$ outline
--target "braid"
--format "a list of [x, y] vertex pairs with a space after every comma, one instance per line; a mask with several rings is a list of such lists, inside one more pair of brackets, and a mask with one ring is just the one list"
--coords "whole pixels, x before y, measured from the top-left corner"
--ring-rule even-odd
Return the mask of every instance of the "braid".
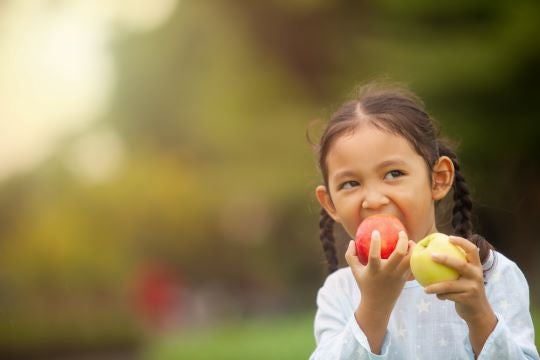
[[473, 227], [471, 218], [472, 206], [472, 201], [470, 197], [470, 193], [464, 177], [461, 171], [457, 156], [450, 147], [443, 143], [439, 143], [439, 154], [450, 158], [453, 163], [455, 171], [453, 188], [454, 192], [453, 197], [454, 202], [452, 224], [455, 235], [465, 238], [474, 243], [479, 249], [481, 261], [483, 265], [488, 259], [490, 250], [493, 250], [493, 246], [481, 235], [473, 233]]
[[328, 265], [328, 272], [329, 274], [337, 270], [338, 264], [338, 259], [336, 254], [335, 241], [333, 233], [333, 229], [334, 221], [329, 215], [324, 208], [320, 210], [321, 212], [319, 224], [320, 232], [320, 238], [326, 258]]
[[461, 171], [457, 156], [449, 148], [445, 155], [451, 159], [454, 165], [455, 173], [453, 198], [454, 202], [452, 224], [455, 234], [468, 239], [472, 234], [472, 223], [471, 218], [472, 202], [470, 198], [470, 193], [464, 177]]

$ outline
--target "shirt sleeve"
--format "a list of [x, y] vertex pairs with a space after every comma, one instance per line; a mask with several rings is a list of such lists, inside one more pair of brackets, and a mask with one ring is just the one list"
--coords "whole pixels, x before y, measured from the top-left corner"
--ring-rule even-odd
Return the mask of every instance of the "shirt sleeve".
[[[478, 357], [479, 360], [496, 359], [520, 360], [519, 359], [539, 360], [539, 355], [534, 342], [534, 329], [529, 307], [529, 289], [526, 279], [516, 264], [506, 259], [496, 259], [504, 261], [508, 264], [499, 267], [497, 261], [492, 273], [487, 280], [486, 291], [491, 305], [498, 319], [497, 325], [487, 339], [481, 352]], [[464, 342], [470, 355], [474, 354], [468, 336]]]
[[388, 331], [385, 336], [381, 350], [381, 354], [375, 354], [371, 352], [366, 336], [358, 325], [354, 316], [354, 311], [342, 300], [350, 298], [343, 286], [336, 278], [331, 275], [319, 291], [317, 297], [317, 304], [318, 308], [315, 318], [315, 337], [317, 346], [313, 354], [311, 355], [310, 360], [323, 360], [333, 359], [337, 360], [354, 359], [366, 360], [370, 359], [388, 359], [388, 350], [391, 340]]

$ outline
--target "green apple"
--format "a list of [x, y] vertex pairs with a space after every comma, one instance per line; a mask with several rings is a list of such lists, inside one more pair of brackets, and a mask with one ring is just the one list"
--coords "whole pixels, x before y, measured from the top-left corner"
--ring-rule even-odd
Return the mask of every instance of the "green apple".
[[441, 233], [432, 233], [417, 243], [413, 250], [410, 260], [411, 271], [416, 279], [423, 287], [438, 282], [453, 280], [459, 278], [459, 273], [455, 270], [447, 266], [432, 261], [432, 253], [454, 257], [466, 261], [466, 255], [463, 249], [453, 244], [449, 240], [449, 236]]

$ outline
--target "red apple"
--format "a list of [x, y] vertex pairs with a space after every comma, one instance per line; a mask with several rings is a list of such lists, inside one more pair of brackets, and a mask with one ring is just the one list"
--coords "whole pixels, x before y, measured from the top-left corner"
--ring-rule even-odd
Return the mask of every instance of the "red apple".
[[368, 262], [371, 239], [372, 234], [374, 230], [378, 230], [381, 236], [381, 259], [387, 259], [394, 250], [397, 244], [399, 232], [405, 230], [404, 226], [399, 219], [394, 216], [386, 214], [379, 214], [368, 217], [362, 221], [357, 230], [355, 240], [357, 255], [360, 261], [364, 266]]

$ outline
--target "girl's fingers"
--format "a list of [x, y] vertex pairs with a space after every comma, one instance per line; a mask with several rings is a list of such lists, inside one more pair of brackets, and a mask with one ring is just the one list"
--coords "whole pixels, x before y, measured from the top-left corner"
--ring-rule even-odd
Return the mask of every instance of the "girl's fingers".
[[439, 300], [448, 300], [456, 302], [460, 302], [462, 295], [461, 297], [461, 293], [442, 293], [436, 295]]
[[456, 280], [451, 281], [446, 281], [433, 284], [425, 287], [424, 290], [427, 294], [442, 294], [457, 293], [461, 292], [465, 290], [463, 283]]
[[408, 250], [409, 246], [409, 241], [407, 235], [404, 231], [400, 231], [398, 235], [398, 241], [395, 249], [394, 252], [395, 253], [400, 256], [403, 256], [407, 255]]
[[404, 257], [408, 255], [409, 241], [407, 235], [404, 231], [400, 231], [398, 236], [398, 240], [396, 246], [396, 247], [390, 256], [388, 260], [388, 266], [393, 267], [397, 266], [403, 259]]
[[451, 243], [460, 247], [464, 250], [469, 263], [479, 266], [481, 266], [481, 263], [479, 253], [479, 248], [475, 244], [468, 240], [461, 237], [455, 236], [450, 236], [449, 239]]
[[433, 253], [432, 256], [433, 261], [447, 266], [457, 271], [462, 275], [466, 275], [468, 268], [468, 262], [464, 260], [451, 256], [443, 254], [437, 253]]
[[356, 254], [356, 249], [354, 240], [351, 240], [348, 245], [347, 249], [345, 253], [345, 257], [346, 261], [351, 268], [355, 267], [362, 266]]
[[412, 254], [413, 250], [416, 245], [416, 243], [412, 240], [408, 240], [408, 244], [407, 253], [405, 257], [403, 257], [398, 270], [401, 272], [406, 271], [410, 272], [410, 258]]
[[466, 284], [458, 279], [453, 281], [447, 281], [433, 284], [425, 287], [424, 291], [428, 294], [435, 294], [439, 300], [448, 300], [456, 302], [460, 302], [464, 301], [466, 297], [468, 292], [468, 288]]
[[381, 250], [381, 236], [379, 230], [374, 230], [372, 233], [369, 254], [368, 263], [367, 267], [373, 270], [379, 270], [381, 262], [381, 255], [380, 257]]
[[447, 266], [457, 271], [461, 276], [469, 278], [477, 278], [478, 276], [482, 277], [482, 266], [476, 266], [464, 260], [451, 256], [443, 254], [435, 253], [432, 256], [433, 261]]

